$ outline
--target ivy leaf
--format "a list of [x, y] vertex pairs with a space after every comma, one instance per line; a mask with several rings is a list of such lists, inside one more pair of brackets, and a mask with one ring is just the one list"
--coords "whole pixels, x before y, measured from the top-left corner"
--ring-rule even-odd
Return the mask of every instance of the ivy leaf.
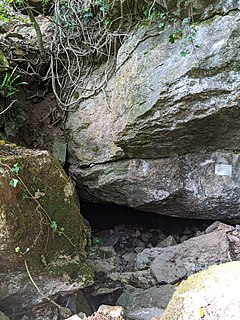
[[16, 188], [16, 187], [19, 182], [19, 180], [17, 179], [13, 179], [15, 178], [11, 179], [9, 182], [9, 185], [15, 188]]
[[17, 162], [16, 165], [15, 163], [11, 169], [11, 171], [17, 174], [18, 174], [20, 169], [20, 166]]
[[194, 14], [198, 14], [200, 12], [199, 8], [195, 7], [192, 8], [194, 9], [192, 9]]
[[183, 24], [189, 24], [190, 23], [190, 19], [188, 18], [184, 18], [182, 21]]
[[175, 41], [175, 37], [174, 34], [171, 34], [169, 37], [169, 41], [172, 45]]
[[18, 253], [20, 252], [20, 247], [18, 246], [16, 247], [15, 248], [15, 252]]
[[158, 28], [162, 28], [165, 27], [165, 23], [164, 22], [160, 22], [158, 25]]
[[57, 231], [57, 222], [53, 220], [53, 222], [52, 220], [50, 225], [51, 227], [54, 231]]
[[180, 53], [180, 55], [184, 57], [187, 56], [190, 52], [187, 50], [182, 50]]

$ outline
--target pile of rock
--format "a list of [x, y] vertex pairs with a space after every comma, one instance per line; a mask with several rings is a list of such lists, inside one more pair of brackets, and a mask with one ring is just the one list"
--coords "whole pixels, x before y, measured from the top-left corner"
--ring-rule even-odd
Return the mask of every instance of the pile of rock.
[[[159, 229], [153, 229], [147, 232], [141, 232], [139, 227], [137, 228], [122, 226], [115, 227], [115, 229], [99, 233], [97, 240], [102, 243], [93, 247], [91, 255], [88, 259], [88, 263], [91, 265], [95, 272], [95, 283], [87, 290], [91, 298], [91, 302], [96, 308], [98, 303], [109, 304], [114, 304], [124, 307], [124, 317], [128, 319], [145, 320], [154, 317], [158, 317], [162, 315], [176, 289], [181, 281], [190, 275], [202, 270], [206, 269], [210, 266], [240, 259], [240, 226], [233, 227], [225, 224], [218, 221], [206, 228], [205, 231], [195, 230], [188, 233], [186, 228], [183, 235], [168, 236], [163, 234]], [[156, 241], [159, 236], [159, 242]]]

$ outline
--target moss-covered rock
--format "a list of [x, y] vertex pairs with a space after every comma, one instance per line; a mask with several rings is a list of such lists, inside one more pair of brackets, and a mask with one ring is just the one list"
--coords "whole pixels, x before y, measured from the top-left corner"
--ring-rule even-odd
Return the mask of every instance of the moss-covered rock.
[[238, 293], [240, 284], [240, 261], [235, 261], [213, 266], [208, 269], [192, 275], [186, 280], [181, 283], [175, 292], [165, 312], [161, 318], [161, 320], [187, 320], [200, 319], [208, 320], [231, 319], [235, 320], [239, 319], [240, 306]]
[[[22, 257], [26, 258], [33, 265], [42, 265], [41, 260], [44, 258], [49, 264], [58, 254], [78, 254], [83, 257], [85, 256], [85, 249], [87, 242], [87, 229], [85, 225], [84, 220], [79, 211], [75, 191], [71, 183], [58, 163], [45, 151], [34, 151], [8, 145], [2, 145], [0, 151], [0, 170], [1, 174], [0, 187], [0, 217], [1, 235], [0, 233], [1, 244], [0, 248], [2, 260], [4, 265], [15, 269], [22, 265]], [[16, 187], [12, 186], [10, 181], [15, 181]], [[16, 249], [20, 251], [16, 255]]]
[[[28, 304], [29, 308], [42, 300], [41, 294], [37, 293], [26, 272], [28, 267], [41, 291], [46, 295], [56, 296], [58, 292], [75, 291], [92, 283], [93, 275], [91, 270], [84, 262], [90, 230], [86, 225], [80, 212], [74, 187], [57, 161], [49, 155], [48, 151], [30, 150], [10, 145], [0, 145], [0, 277], [0, 307], [13, 306], [20, 312], [31, 294], [31, 300]], [[10, 313], [15, 310], [1, 309]], [[15, 295], [15, 303], [10, 299]]]

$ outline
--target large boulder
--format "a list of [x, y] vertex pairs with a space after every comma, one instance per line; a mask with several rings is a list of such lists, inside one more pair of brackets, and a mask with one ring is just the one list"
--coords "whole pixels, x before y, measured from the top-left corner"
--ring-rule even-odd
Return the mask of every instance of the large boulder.
[[89, 231], [79, 210], [75, 190], [72, 184], [57, 161], [52, 158], [47, 151], [29, 150], [11, 145], [0, 145], [0, 280], [0, 309], [8, 315], [30, 311], [47, 298], [56, 298], [59, 294], [72, 293], [92, 282], [92, 270], [84, 263], [88, 241]]
[[[191, 44], [177, 41], [173, 44], [169, 43], [169, 36], [174, 30], [174, 26], [169, 26], [162, 30], [151, 33], [148, 26], [142, 26], [127, 39], [118, 52], [116, 71], [114, 75], [108, 82], [106, 88], [93, 97], [81, 102], [76, 111], [68, 114], [67, 127], [71, 165], [70, 172], [79, 184], [81, 197], [88, 201], [102, 202], [107, 201], [129, 206], [142, 210], [177, 216], [216, 219], [230, 219], [239, 217], [239, 147], [240, 143], [239, 72], [239, 5], [238, 1], [207, 1], [198, 5], [199, 12], [194, 43], [201, 46], [183, 58], [180, 54], [181, 49], [191, 49]], [[182, 8], [184, 2], [178, 1], [177, 8]], [[99, 68], [98, 73], [103, 72], [103, 67]]]
[[192, 275], [186, 280], [181, 283], [174, 294], [165, 312], [161, 318], [161, 320], [190, 320], [194, 319], [217, 320], [219, 319], [226, 320], [230, 319], [235, 320], [239, 319], [240, 305], [238, 293], [240, 282], [240, 261], [235, 261], [211, 267], [207, 270], [202, 271], [196, 274]]
[[239, 155], [232, 152], [217, 151], [213, 152], [195, 154], [191, 154], [183, 156], [158, 159], [141, 159], [121, 160], [110, 163], [95, 165], [88, 168], [81, 168], [74, 165], [71, 166], [71, 174], [78, 182], [80, 187], [79, 191], [83, 199], [90, 201], [107, 201], [136, 208], [143, 211], [148, 211], [163, 214], [190, 218], [213, 219], [235, 219], [239, 218], [240, 199], [239, 198], [240, 186], [239, 181], [240, 159]]
[[141, 270], [142, 269], [150, 268], [152, 276], [155, 278], [158, 284], [174, 284], [180, 281], [187, 276], [200, 270], [204, 269], [210, 265], [228, 262], [232, 260], [239, 260], [239, 254], [237, 251], [237, 247], [239, 244], [239, 230], [233, 228], [224, 224], [220, 224], [216, 230], [207, 234], [204, 234], [187, 240], [180, 244], [164, 248], [157, 248], [146, 249], [137, 255], [136, 262], [136, 267]]

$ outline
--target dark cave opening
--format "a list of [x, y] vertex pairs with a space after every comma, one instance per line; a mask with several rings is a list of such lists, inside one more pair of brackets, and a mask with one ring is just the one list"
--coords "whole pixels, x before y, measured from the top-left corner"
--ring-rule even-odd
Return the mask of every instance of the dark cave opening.
[[[116, 254], [114, 259], [123, 259], [124, 255], [137, 253], [139, 248], [143, 251], [144, 247], [140, 248], [138, 247], [145, 244], [145, 248], [151, 248], [158, 245], [162, 239], [171, 236], [176, 240], [176, 244], [196, 235], [196, 233], [204, 231], [213, 221], [208, 220], [180, 218], [157, 214], [156, 213], [139, 211], [129, 207], [117, 205], [112, 203], [93, 203], [85, 202], [81, 200], [81, 212], [84, 217], [90, 224], [92, 231], [92, 243], [93, 249], [96, 244], [94, 240], [99, 240], [99, 246], [96, 250], [102, 250], [102, 246], [112, 246]], [[118, 299], [123, 292], [124, 285], [119, 282], [117, 290], [113, 291], [109, 290], [112, 284], [103, 272], [96, 275], [94, 285], [87, 288], [83, 289], [81, 293], [85, 298], [89, 306], [92, 308], [92, 312], [96, 311], [100, 305], [115, 305]], [[121, 262], [118, 266], [122, 272], [134, 272], [134, 267], [129, 264], [130, 267], [125, 267], [121, 269], [125, 262]], [[108, 287], [105, 294], [96, 294], [96, 288]], [[143, 241], [144, 236], [149, 236], [149, 240]], [[94, 263], [99, 264], [97, 258]], [[136, 233], [140, 236], [136, 239]], [[164, 234], [164, 238], [159, 237]]]
[[159, 214], [151, 212], [145, 212], [141, 211], [128, 207], [119, 205], [112, 203], [93, 203], [81, 201], [81, 212], [84, 217], [90, 224], [92, 231], [93, 235], [104, 230], [112, 228], [119, 225], [129, 225], [127, 226], [140, 225], [146, 229], [159, 228], [163, 230], [167, 235], [176, 234], [182, 234], [187, 226], [189, 229], [196, 228], [202, 231], [203, 230], [213, 223], [213, 221], [200, 219], [194, 219], [174, 217]]

